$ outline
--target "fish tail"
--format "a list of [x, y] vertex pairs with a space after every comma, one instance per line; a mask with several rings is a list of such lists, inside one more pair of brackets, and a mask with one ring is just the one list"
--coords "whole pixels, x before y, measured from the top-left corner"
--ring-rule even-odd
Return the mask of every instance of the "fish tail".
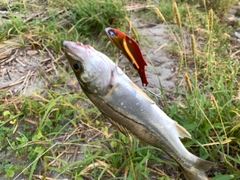
[[212, 162], [196, 157], [197, 158], [195, 162], [191, 167], [187, 168], [185, 168], [181, 167], [182, 170], [185, 176], [188, 180], [208, 180], [208, 179], [205, 172], [209, 170], [213, 167], [216, 167], [216, 164]]

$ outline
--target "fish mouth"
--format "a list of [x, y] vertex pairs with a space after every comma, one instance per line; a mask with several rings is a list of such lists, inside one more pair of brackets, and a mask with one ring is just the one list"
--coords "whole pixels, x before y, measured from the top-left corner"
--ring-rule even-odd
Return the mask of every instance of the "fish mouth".
[[84, 45], [82, 43], [78, 42], [64, 41], [63, 40], [63, 44], [62, 42], [64, 49], [64, 51], [68, 53], [69, 53], [77, 54], [73, 52], [74, 50], [75, 49], [79, 47], [84, 47]]
[[79, 46], [84, 46], [83, 43], [76, 41], [78, 42], [64, 41], [63, 42], [63, 46], [66, 47], [67, 47], [71, 44], [73, 44]]
[[83, 52], [85, 48], [86, 51], [84, 52], [87, 52], [87, 50], [96, 50], [89, 45], [84, 45], [83, 43], [76, 41], [78, 42], [67, 41], [63, 41], [63, 44], [62, 42], [63, 46], [64, 52], [70, 54], [77, 56], [77, 55], [79, 52]]
[[63, 42], [63, 49], [67, 58], [67, 59], [71, 65], [75, 62], [73, 61], [78, 61], [82, 62], [82, 60], [77, 54], [78, 48], [81, 47], [85, 47], [82, 43], [78, 42], [64, 41]]

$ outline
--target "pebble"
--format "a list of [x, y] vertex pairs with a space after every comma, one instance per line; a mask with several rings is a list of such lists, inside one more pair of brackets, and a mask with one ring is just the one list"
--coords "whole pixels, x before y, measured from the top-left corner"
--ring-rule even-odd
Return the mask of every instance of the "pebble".
[[32, 56], [36, 55], [37, 53], [38, 55], [38, 51], [34, 50], [28, 50], [27, 53], [27, 55]]

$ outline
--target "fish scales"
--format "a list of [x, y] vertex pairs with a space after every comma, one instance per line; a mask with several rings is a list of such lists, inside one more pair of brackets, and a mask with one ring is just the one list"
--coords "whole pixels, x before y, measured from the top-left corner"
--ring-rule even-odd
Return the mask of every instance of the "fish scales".
[[143, 141], [153, 146], [160, 148], [173, 158], [180, 166], [185, 176], [189, 180], [206, 180], [208, 179], [205, 172], [215, 165], [214, 163], [199, 158], [187, 150], [179, 139], [184, 137], [191, 138], [190, 133], [183, 127], [166, 115], [142, 90], [137, 87], [119, 67], [105, 55], [90, 46], [86, 46], [81, 43], [76, 42], [64, 41], [63, 45], [65, 49], [66, 56], [76, 76], [83, 91], [98, 109], [115, 125], [122, 131], [126, 133], [130, 132]]
[[[177, 142], [175, 136], [171, 137], [171, 134], [175, 135], [174, 132], [169, 134], [169, 131], [174, 131], [174, 129], [170, 130], [170, 128], [174, 128], [175, 121], [170, 120], [170, 122], [162, 121], [162, 124], [159, 123], [159, 119], [163, 118], [162, 115], [167, 117], [162, 111], [160, 114], [153, 110], [156, 104], [145, 99], [145, 98], [141, 99], [137, 98], [138, 101], [129, 101], [129, 98], [142, 97], [133, 89], [128, 88], [125, 84], [120, 84], [111, 96], [115, 98], [109, 98], [108, 93], [105, 97], [99, 98], [86, 91], [84, 91], [88, 97], [97, 107], [101, 107], [100, 110], [102, 113], [113, 121], [113, 116], [115, 122], [128, 129], [128, 132], [130, 132], [137, 136], [141, 140], [149, 144], [162, 149], [166, 152], [177, 161], [181, 160], [181, 161], [185, 162], [184, 165], [186, 168], [190, 168], [191, 164], [187, 163], [189, 159], [188, 160], [183, 156], [176, 151], [172, 151], [180, 148], [182, 143], [177, 137]], [[141, 113], [135, 113], [134, 116], [132, 111], [136, 112], [135, 111], [140, 109]], [[185, 148], [183, 148], [182, 152], [186, 152]], [[153, 106], [153, 109], [148, 107]], [[126, 129], [124, 132], [127, 133]], [[191, 159], [191, 155], [189, 158]], [[125, 95], [128, 94], [128, 96]]]

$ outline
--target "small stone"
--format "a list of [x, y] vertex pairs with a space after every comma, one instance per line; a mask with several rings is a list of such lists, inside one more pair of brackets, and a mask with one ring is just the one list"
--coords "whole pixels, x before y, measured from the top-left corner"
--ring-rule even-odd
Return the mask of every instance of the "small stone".
[[239, 39], [240, 39], [240, 33], [239, 32], [235, 32], [235, 36]]
[[27, 50], [27, 54], [30, 56], [33, 56], [39, 53], [37, 52], [39, 51], [33, 50], [29, 50], [28, 52]]

